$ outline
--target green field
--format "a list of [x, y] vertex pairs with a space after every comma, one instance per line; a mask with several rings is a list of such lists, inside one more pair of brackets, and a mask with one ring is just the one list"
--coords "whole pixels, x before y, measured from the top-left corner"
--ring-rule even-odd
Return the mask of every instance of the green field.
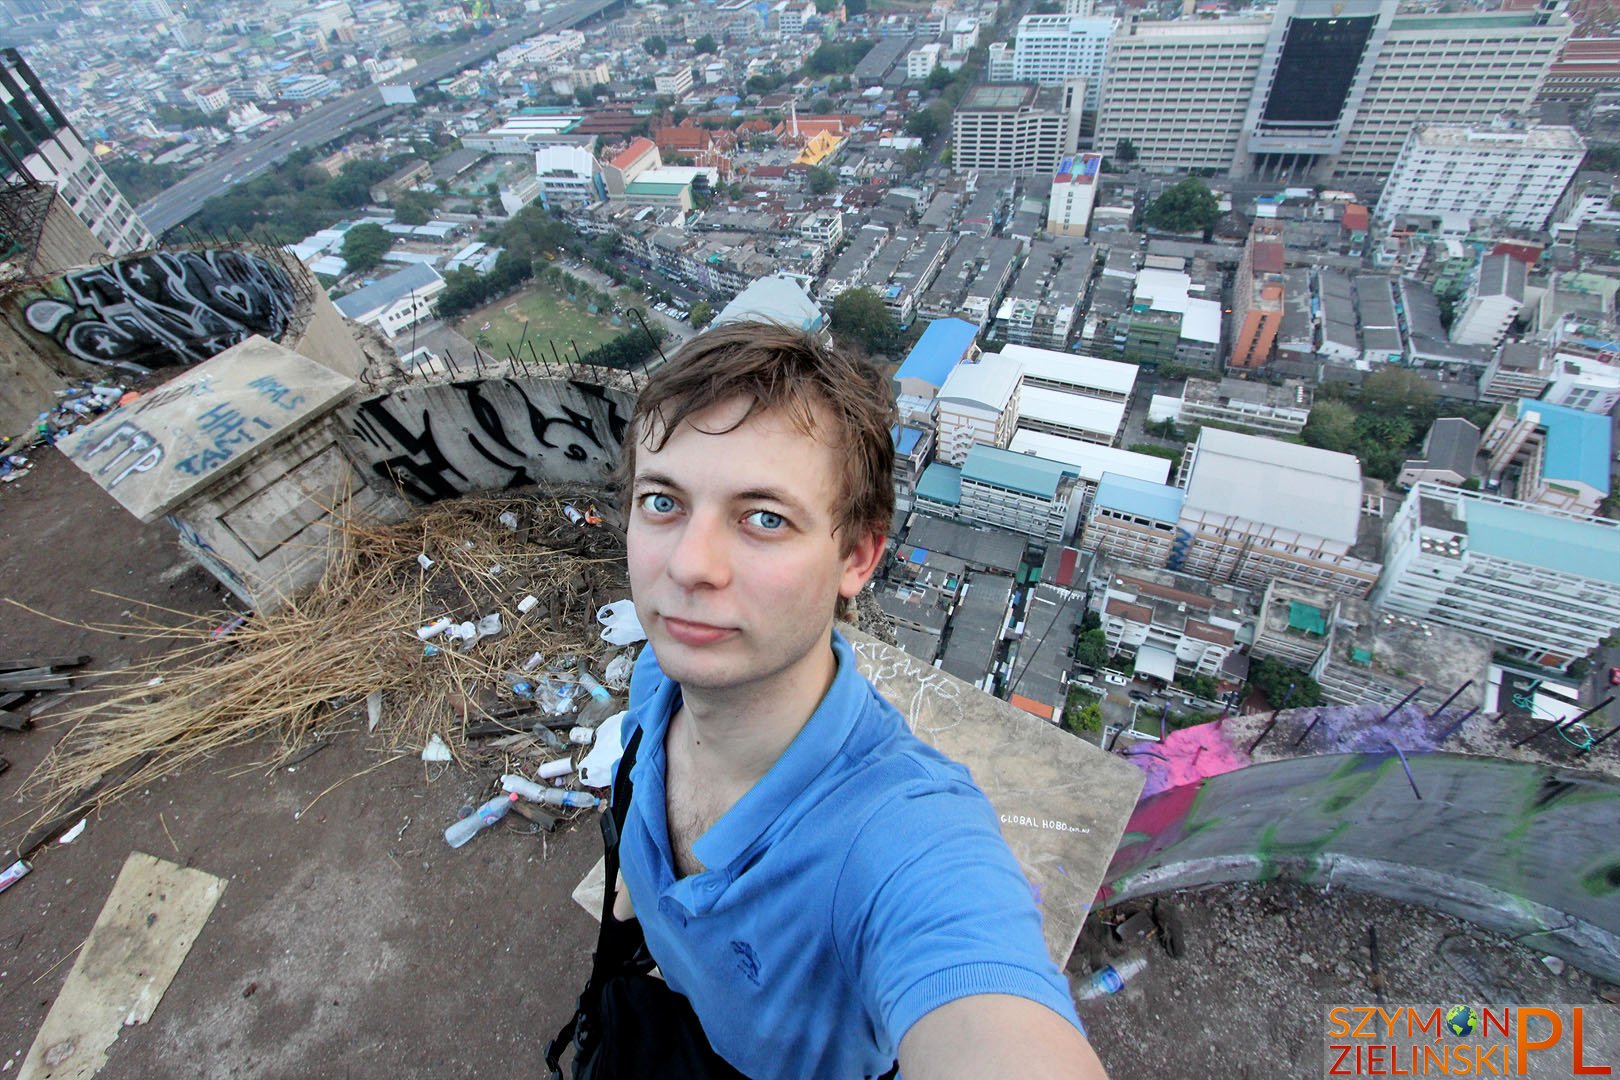
[[[507, 359], [509, 346], [514, 352], [520, 349], [523, 359], [532, 360], [528, 345], [532, 344], [536, 352], [548, 358], [552, 356], [549, 342], [554, 342], [558, 355], [575, 358], [570, 339], [582, 355], [629, 329], [621, 317], [616, 325], [611, 311], [594, 314], [572, 302], [561, 292], [546, 285], [534, 285], [521, 292], [475, 311], [457, 324], [456, 331], [495, 359]], [[620, 306], [634, 302], [633, 294], [620, 291]]]

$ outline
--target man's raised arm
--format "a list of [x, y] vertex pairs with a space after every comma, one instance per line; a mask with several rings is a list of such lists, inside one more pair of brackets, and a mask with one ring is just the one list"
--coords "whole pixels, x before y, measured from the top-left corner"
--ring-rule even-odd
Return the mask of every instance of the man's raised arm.
[[981, 1080], [985, 1077], [1019, 1077], [1025, 1080], [1106, 1080], [1106, 1072], [1089, 1043], [1072, 1024], [1038, 1002], [1012, 995], [984, 994], [960, 998], [932, 1010], [911, 1026], [900, 1042], [900, 1072], [904, 1080]]

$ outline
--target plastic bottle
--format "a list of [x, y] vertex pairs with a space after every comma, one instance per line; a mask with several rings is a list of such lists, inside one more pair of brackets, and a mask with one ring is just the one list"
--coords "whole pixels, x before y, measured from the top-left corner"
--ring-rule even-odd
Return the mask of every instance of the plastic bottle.
[[1121, 989], [1126, 981], [1147, 967], [1147, 961], [1145, 957], [1136, 956], [1124, 959], [1117, 965], [1107, 965], [1096, 972], [1074, 992], [1076, 1000], [1088, 1000], [1102, 997], [1116, 993]]
[[502, 788], [515, 798], [520, 796], [528, 801], [561, 807], [595, 809], [601, 801], [595, 796], [579, 791], [549, 788], [514, 774], [506, 774], [501, 777]]
[[536, 771], [537, 777], [541, 779], [554, 779], [567, 776], [573, 772], [573, 761], [567, 757], [562, 757], [542, 764]]
[[583, 727], [594, 728], [619, 710], [611, 693], [586, 670], [581, 669], [578, 675], [578, 683], [589, 692], [591, 699], [579, 713], [578, 724]]
[[509, 792], [491, 799], [481, 806], [472, 814], [457, 821], [445, 830], [445, 839], [451, 848], [460, 848], [482, 829], [494, 824], [508, 813], [512, 804], [520, 796]]

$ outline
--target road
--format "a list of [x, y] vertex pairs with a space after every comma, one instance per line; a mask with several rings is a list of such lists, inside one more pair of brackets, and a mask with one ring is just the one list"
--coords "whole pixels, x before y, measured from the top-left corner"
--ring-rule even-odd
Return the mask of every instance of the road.
[[[318, 147], [387, 116], [401, 106], [383, 104], [380, 86], [372, 86], [326, 102], [259, 138], [233, 148], [137, 208], [142, 219], [157, 236], [192, 217], [207, 199], [224, 192], [232, 185], [276, 165], [293, 152], [306, 147]], [[604, 11], [618, 0], [579, 0], [541, 16], [512, 25], [423, 62], [393, 84], [423, 87], [484, 61], [497, 52], [545, 30], [566, 29]]]

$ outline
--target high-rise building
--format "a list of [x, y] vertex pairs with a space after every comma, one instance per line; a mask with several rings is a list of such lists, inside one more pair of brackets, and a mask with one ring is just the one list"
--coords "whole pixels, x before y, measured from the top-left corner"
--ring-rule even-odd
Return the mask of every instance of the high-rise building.
[[1411, 128], [1425, 122], [1483, 124], [1506, 112], [1527, 112], [1570, 31], [1570, 22], [1549, 0], [1533, 11], [1436, 14], [1396, 12], [1395, 0], [1281, 0], [1272, 16], [1253, 18], [1151, 22], [1133, 20], [1112, 37], [1096, 127], [1095, 148], [1112, 154], [1120, 139], [1130, 139], [1145, 167], [1171, 169], [1212, 168], [1240, 176], [1382, 179], [1390, 170]]
[[1492, 638], [1498, 645], [1542, 664], [1561, 665], [1590, 652], [1620, 624], [1620, 522], [1567, 514], [1492, 495], [1425, 483], [1416, 486], [1392, 521], [1385, 537], [1384, 571], [1372, 598], [1373, 606], [1464, 629]]
[[1119, 21], [1110, 17], [1089, 17], [1064, 14], [1043, 15], [1031, 14], [1020, 19], [1014, 45], [1012, 78], [1016, 81], [1033, 82], [1043, 86], [1059, 86], [1076, 77], [1085, 78], [1087, 87], [1085, 107], [1089, 114], [1096, 111], [1110, 42]]
[[1093, 143], [1095, 150], [1115, 158], [1119, 142], [1128, 139], [1136, 151], [1138, 167], [1163, 170], [1230, 169], [1238, 154], [1245, 117], [1271, 21], [1267, 18], [1151, 22], [1133, 19], [1112, 37]]
[[1054, 235], [1084, 237], [1088, 231], [1096, 198], [1102, 155], [1089, 153], [1070, 158], [1064, 157], [1053, 180], [1046, 231]]
[[0, 121], [5, 126], [0, 141], [0, 169], [8, 180], [24, 177], [54, 185], [67, 204], [114, 256], [156, 246], [155, 238], [99, 165], [75, 129], [41, 85], [34, 72], [15, 49], [0, 50]]
[[1252, 370], [1263, 366], [1271, 359], [1284, 313], [1285, 279], [1285, 253], [1282, 224], [1274, 220], [1257, 220], [1253, 225], [1234, 279], [1231, 321], [1234, 331], [1231, 353], [1227, 362], [1230, 368]]
[[1489, 126], [1427, 124], [1414, 128], [1405, 140], [1375, 210], [1375, 219], [1387, 223], [1400, 214], [1462, 214], [1470, 218], [1491, 217], [1512, 228], [1533, 231], [1545, 230], [1549, 218], [1584, 159], [1587, 145], [1571, 127], [1499, 123]]
[[1026, 175], [1055, 173], [1060, 162], [1076, 152], [1084, 110], [1084, 81], [1075, 79], [1058, 88], [1045, 89], [1019, 84], [979, 84], [968, 91], [952, 116], [952, 154], [955, 171], [978, 171]]

